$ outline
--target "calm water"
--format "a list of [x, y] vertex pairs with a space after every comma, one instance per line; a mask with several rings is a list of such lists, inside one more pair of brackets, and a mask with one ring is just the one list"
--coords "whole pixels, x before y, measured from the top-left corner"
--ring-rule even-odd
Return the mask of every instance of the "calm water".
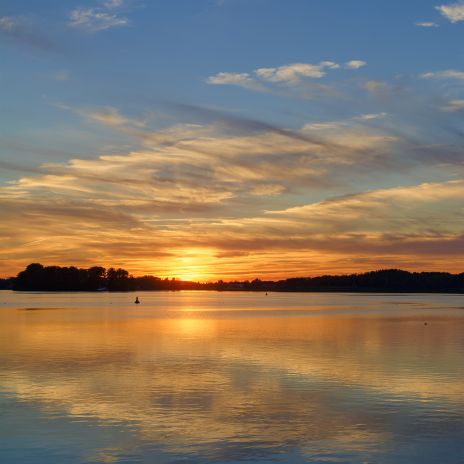
[[139, 293], [140, 307], [133, 304], [135, 294], [61, 294], [0, 292], [0, 463], [277, 463], [464, 463], [464, 295], [275, 294], [194, 292], [172, 293]]

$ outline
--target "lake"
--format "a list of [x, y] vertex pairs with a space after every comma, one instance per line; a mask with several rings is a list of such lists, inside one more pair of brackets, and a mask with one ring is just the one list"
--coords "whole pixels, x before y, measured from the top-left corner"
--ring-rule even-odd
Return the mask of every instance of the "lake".
[[464, 295], [408, 294], [262, 293], [228, 292], [138, 292], [141, 304], [134, 306], [135, 293], [17, 293], [5, 291], [0, 292], [0, 463], [277, 463], [464, 463]]

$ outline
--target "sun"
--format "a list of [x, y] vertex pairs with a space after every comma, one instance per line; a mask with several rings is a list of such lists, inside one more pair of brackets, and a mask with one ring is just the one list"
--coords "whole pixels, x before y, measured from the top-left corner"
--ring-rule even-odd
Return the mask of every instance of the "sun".
[[179, 250], [178, 254], [175, 259], [171, 262], [172, 270], [171, 275], [176, 277], [177, 279], [185, 281], [200, 282], [204, 281], [210, 273], [212, 263], [211, 258], [212, 254], [210, 250], [182, 249], [184, 250]]
[[196, 282], [201, 281], [200, 276], [199, 274], [192, 273], [186, 272], [188, 273], [178, 273], [176, 277], [178, 279], [184, 281], [189, 281]]

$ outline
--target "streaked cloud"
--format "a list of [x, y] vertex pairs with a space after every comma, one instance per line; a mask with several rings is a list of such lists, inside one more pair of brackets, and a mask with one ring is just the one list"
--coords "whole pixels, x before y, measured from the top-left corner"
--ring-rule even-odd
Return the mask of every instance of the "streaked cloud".
[[69, 25], [75, 28], [81, 29], [91, 33], [106, 30], [118, 26], [124, 26], [129, 24], [129, 19], [118, 14], [117, 10], [124, 6], [124, 0], [109, 0], [103, 2], [100, 7], [90, 8], [80, 7], [76, 8], [69, 13]]
[[247, 73], [237, 73], [221, 72], [213, 76], [208, 77], [207, 81], [209, 84], [222, 85], [235, 85], [249, 89], [254, 90], [260, 91], [265, 90], [265, 87], [257, 82], [256, 80]]
[[354, 119], [362, 121], [367, 121], [384, 118], [385, 117], [387, 116], [387, 113], [383, 112], [379, 113], [373, 113], [363, 114], [354, 118]]
[[124, 0], [107, 0], [103, 2], [104, 7], [105, 7], [108, 9], [113, 9], [122, 7], [124, 4]]
[[[412, 166], [442, 166], [445, 161], [446, 148], [420, 148], [415, 160], [407, 141], [371, 125], [370, 121], [384, 118], [386, 113], [368, 113], [340, 121], [311, 122], [298, 129], [279, 128], [267, 123], [204, 108], [181, 106], [184, 112], [209, 121], [203, 124], [177, 124], [156, 132], [113, 107], [75, 109], [62, 105], [63, 109], [74, 112], [90, 123], [99, 124], [137, 139], [141, 148], [124, 154], [106, 154], [94, 159], [74, 159], [66, 163], [49, 163], [0, 188], [1, 234], [10, 238], [0, 243], [0, 252], [12, 268], [27, 265], [31, 255], [43, 263], [70, 264], [78, 256], [89, 256], [78, 265], [105, 264], [124, 265], [134, 272], [176, 276], [188, 256], [190, 269], [204, 278], [302, 275], [308, 260], [315, 264], [314, 272], [327, 270], [331, 266], [350, 271], [371, 267], [374, 258], [400, 263], [413, 256], [415, 262], [424, 262], [423, 256], [434, 256], [436, 269], [461, 243], [460, 232], [463, 226], [459, 217], [464, 188], [462, 181], [426, 183], [411, 186], [363, 191], [353, 195], [334, 196], [334, 192], [342, 193], [359, 187], [362, 176], [375, 178], [375, 183], [389, 172], [395, 175]], [[22, 230], [16, 228], [17, 210], [21, 210]], [[310, 201], [314, 194], [328, 198], [322, 201]], [[450, 157], [449, 162], [457, 166], [461, 159]], [[168, 256], [154, 255], [168, 249]]]
[[130, 132], [130, 128], [141, 128], [145, 127], [145, 123], [142, 119], [136, 118], [130, 118], [123, 115], [121, 113], [118, 109], [110, 106], [102, 107], [87, 107], [89, 108], [74, 107], [60, 103], [55, 103], [53, 106], [76, 114], [90, 121], [96, 122], [114, 129], [119, 129], [126, 133]]
[[455, 3], [437, 6], [436, 9], [446, 18], [453, 23], [459, 22], [460, 21], [464, 21], [464, 2], [459, 2]]
[[44, 51], [56, 52], [61, 50], [61, 47], [44, 32], [31, 20], [24, 17], [14, 16], [0, 16], [0, 35], [3, 35], [13, 40], [17, 43], [33, 49], [38, 49]]
[[17, 22], [13, 17], [9, 16], [4, 16], [0, 17], [0, 29], [7, 32], [11, 32], [15, 30], [17, 26]]
[[281, 185], [271, 184], [263, 184], [255, 187], [251, 190], [251, 194], [253, 195], [262, 196], [272, 196], [281, 194], [285, 189], [285, 187]]
[[130, 119], [122, 115], [118, 109], [111, 107], [105, 107], [100, 109], [92, 110], [87, 110], [80, 113], [89, 119], [103, 124], [109, 126], [116, 127], [120, 127], [129, 125], [133, 125], [139, 127], [144, 127], [145, 123], [141, 120]]
[[451, 100], [445, 104], [442, 108], [444, 111], [451, 112], [455, 112], [464, 110], [464, 99], [459, 99], [461, 100]]
[[[426, 235], [432, 231], [438, 231], [442, 233], [461, 234], [464, 226], [464, 219], [459, 212], [461, 208], [460, 204], [464, 194], [464, 180], [439, 183], [426, 183], [414, 186], [388, 188], [348, 195], [318, 203], [292, 208], [282, 211], [270, 211], [269, 214], [275, 214], [298, 220], [305, 219], [305, 226], [309, 229], [315, 228], [319, 232], [354, 231], [392, 233], [422, 233]], [[455, 214], [456, 222], [449, 219]], [[346, 222], [351, 223], [347, 228]]]
[[419, 76], [425, 79], [445, 79], [464, 80], [464, 71], [452, 69], [448, 70], [424, 73]]
[[418, 27], [427, 28], [437, 28], [440, 26], [436, 23], [434, 22], [430, 22], [425, 21], [421, 22], [417, 22], [414, 24]]

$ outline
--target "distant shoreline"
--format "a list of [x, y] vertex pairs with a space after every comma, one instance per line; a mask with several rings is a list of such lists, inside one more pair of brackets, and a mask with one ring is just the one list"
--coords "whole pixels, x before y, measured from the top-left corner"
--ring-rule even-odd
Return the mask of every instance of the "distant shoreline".
[[359, 274], [343, 275], [328, 275], [316, 277], [289, 278], [276, 281], [255, 279], [250, 281], [222, 281], [204, 283], [148, 276], [136, 277], [132, 276], [124, 269], [105, 268], [97, 266], [86, 269], [80, 269], [76, 267], [44, 266], [38, 263], [31, 263], [15, 277], [8, 279], [0, 279], [0, 289], [20, 291], [75, 292], [85, 291], [90, 292], [103, 292], [171, 291], [193, 290], [216, 291], [279, 292], [297, 292], [310, 293], [314, 292], [335, 293], [425, 293], [464, 294], [464, 273], [454, 274], [443, 272], [410, 272], [397, 269], [378, 270]]
[[222, 290], [212, 289], [146, 289], [124, 290], [109, 290], [104, 292], [93, 290], [17, 290], [5, 288], [0, 288], [0, 292], [5, 291], [9, 291], [15, 293], [54, 293], [58, 294], [73, 293], [112, 294], [118, 293], [135, 294], [139, 292], [170, 292], [174, 293], [185, 292], [206, 292], [229, 293], [309, 293], [327, 293], [350, 294], [437, 294], [464, 295], [464, 290], [459, 291], [445, 290], [416, 291], [414, 290], [397, 290], [349, 289], [342, 289], [338, 290], [334, 289], [289, 290], [238, 290], [226, 289]]

